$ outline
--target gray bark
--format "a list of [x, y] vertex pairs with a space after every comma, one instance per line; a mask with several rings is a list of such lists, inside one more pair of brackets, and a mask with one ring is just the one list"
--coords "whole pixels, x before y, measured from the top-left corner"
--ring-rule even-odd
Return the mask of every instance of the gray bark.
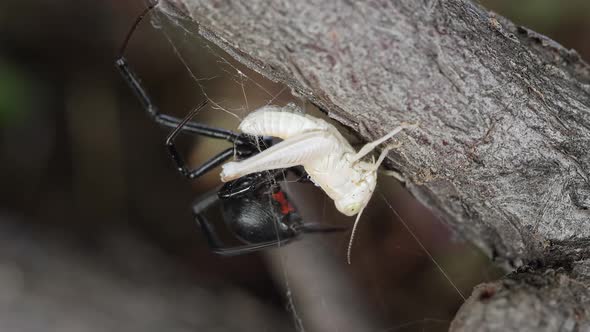
[[[590, 225], [590, 155], [587, 150], [590, 140], [590, 67], [576, 53], [541, 35], [513, 23], [470, 2], [458, 0], [338, 1], [313, 0], [297, 1], [165, 0], [159, 5], [160, 11], [172, 17], [187, 16], [200, 25], [201, 36], [216, 44], [238, 60], [272, 80], [284, 83], [368, 141], [382, 135], [403, 121], [418, 121], [420, 128], [407, 132], [401, 139], [403, 146], [390, 154], [389, 166], [404, 174], [408, 190], [463, 237], [474, 243], [507, 269], [528, 265], [534, 268], [529, 273], [547, 281], [550, 292], [530, 286], [530, 280], [516, 275], [498, 283], [507, 310], [521, 307], [528, 295], [545, 304], [543, 294], [551, 295], [563, 288], [572, 289], [562, 278], [576, 279], [571, 269], [575, 261], [589, 257]], [[548, 276], [542, 272], [549, 267], [560, 269], [559, 277]], [[477, 309], [473, 297], [461, 312]], [[587, 311], [577, 316], [578, 323], [587, 319]], [[506, 288], [506, 281], [518, 284], [517, 288]], [[587, 283], [581, 286], [587, 294]]]
[[534, 332], [545, 331], [549, 332], [558, 331], [590, 331], [590, 323], [588, 319], [590, 312], [590, 263], [586, 261], [573, 264], [571, 272], [561, 268], [557, 270], [549, 269], [542, 271], [522, 271], [509, 276], [500, 281], [477, 286], [472, 295], [458, 312], [450, 328], [452, 332], [485, 331], [529, 331]]

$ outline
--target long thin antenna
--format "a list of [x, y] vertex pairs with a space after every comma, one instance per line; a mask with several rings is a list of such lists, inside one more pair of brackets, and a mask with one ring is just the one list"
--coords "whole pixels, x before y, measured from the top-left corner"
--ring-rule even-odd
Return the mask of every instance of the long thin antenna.
[[441, 273], [447, 280], [456, 291], [463, 300], [466, 301], [466, 297], [463, 294], [443, 269], [434, 258], [430, 252], [426, 248], [412, 230], [406, 222], [393, 207], [382, 193], [380, 193], [382, 198], [387, 205], [394, 213], [399, 219], [403, 225], [406, 229], [419, 245], [422, 249], [428, 256], [432, 262], [436, 265], [437, 268]]
[[160, 0], [156, 0], [151, 4], [138, 16], [128, 32], [121, 47], [119, 51], [119, 58], [123, 56], [126, 49], [131, 38], [131, 37], [137, 28], [138, 26], [149, 12], [157, 6]]
[[357, 217], [353, 226], [347, 250], [347, 261], [350, 266], [351, 263], [351, 254], [353, 242], [357, 227], [358, 224], [361, 216], [364, 210], [364, 209], [365, 208], [361, 209], [357, 215]]

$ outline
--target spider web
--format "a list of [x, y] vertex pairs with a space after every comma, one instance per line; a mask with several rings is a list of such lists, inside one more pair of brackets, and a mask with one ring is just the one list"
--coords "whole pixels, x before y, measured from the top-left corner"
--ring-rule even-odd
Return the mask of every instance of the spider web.
[[[276, 84], [263, 79], [257, 74], [237, 63], [216, 47], [197, 38], [196, 27], [189, 22], [176, 19], [166, 15], [157, 15], [152, 19], [154, 26], [160, 28], [170, 44], [175, 55], [185, 68], [195, 86], [208, 101], [210, 109], [215, 114], [206, 123], [218, 122], [220, 127], [235, 130], [243, 118], [252, 111], [263, 106], [273, 104], [286, 104], [290, 102], [294, 102], [304, 106], [301, 100], [296, 99], [287, 93], [287, 87]], [[305, 331], [302, 319], [299, 315], [290, 284], [286, 257], [279, 253], [278, 257], [279, 277], [285, 290], [287, 310], [291, 313], [296, 330]], [[210, 73], [202, 73], [203, 63], [211, 65], [214, 70]], [[184, 54], [199, 54], [200, 63], [194, 63], [195, 57]], [[205, 161], [191, 158], [191, 163], [199, 164]], [[269, 175], [266, 181], [275, 182], [274, 178]], [[219, 170], [210, 172], [218, 178]], [[195, 150], [191, 155], [203, 155]], [[195, 121], [204, 121], [198, 117]], [[280, 235], [277, 228], [277, 240]], [[272, 200], [269, 192], [268, 199]], [[279, 222], [278, 218], [275, 227]]]
[[[353, 250], [357, 251], [351, 267], [345, 266], [345, 251], [349, 234], [338, 236], [310, 236], [265, 256], [285, 291], [287, 309], [292, 315], [296, 330], [303, 331], [308, 324], [314, 330], [330, 330], [345, 327], [349, 330], [380, 331], [446, 330], [453, 315], [443, 310], [432, 309], [428, 312], [406, 313], [401, 309], [393, 310], [403, 318], [383, 319], [397, 306], [425, 302], [435, 294], [452, 299], [446, 302], [461, 304], [472, 285], [496, 277], [498, 273], [490, 269], [482, 255], [474, 249], [452, 241], [452, 234], [439, 222], [433, 226], [431, 221], [420, 222], [419, 218], [435, 220], [423, 213], [400, 211], [393, 201], [399, 198], [399, 185], [381, 177], [380, 182], [387, 181], [387, 188], [398, 188], [394, 190], [385, 190], [383, 184], [379, 185], [361, 223], [361, 229]], [[289, 88], [269, 81], [235, 61], [228, 54], [200, 38], [196, 24], [157, 10], [152, 17], [152, 24], [162, 31], [198, 95], [209, 100], [209, 107], [196, 116], [195, 120], [219, 127], [235, 130], [241, 120], [249, 113], [265, 105], [283, 105], [293, 102], [314, 115], [322, 115], [290, 92]], [[335, 211], [332, 202], [316, 188], [305, 187], [288, 181], [281, 186], [295, 202], [304, 218], [333, 224], [353, 222]], [[197, 137], [190, 159], [191, 164], [200, 164], [209, 157], [202, 150], [221, 151], [217, 142], [205, 143]], [[379, 228], [391, 236], [366, 235], [370, 223], [381, 219]], [[387, 276], [400, 279], [422, 277], [421, 284], [400, 280], [397, 288]], [[211, 171], [202, 182], [218, 184], [219, 171]], [[426, 292], [410, 294], [398, 288], [411, 284], [414, 290], [426, 288]], [[454, 260], [473, 265], [469, 268], [458, 265]], [[465, 274], [475, 272], [480, 274], [476, 279]], [[403, 264], [396, 264], [395, 259], [403, 256]], [[407, 267], [407, 265], [425, 265], [420, 269]], [[410, 222], [405, 221], [407, 214], [414, 214]], [[389, 262], [390, 268], [383, 268], [383, 262]], [[402, 301], [394, 301], [396, 296], [402, 297]], [[393, 267], [403, 271], [394, 273]], [[276, 181], [270, 175], [267, 181]], [[305, 200], [300, 197], [318, 197]], [[340, 316], [350, 318], [343, 322]], [[413, 275], [418, 270], [423, 275]]]

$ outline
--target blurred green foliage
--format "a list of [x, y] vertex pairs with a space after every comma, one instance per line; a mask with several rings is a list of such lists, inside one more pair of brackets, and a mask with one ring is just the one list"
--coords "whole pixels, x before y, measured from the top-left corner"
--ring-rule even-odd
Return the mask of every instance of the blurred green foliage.
[[485, 7], [509, 18], [517, 24], [526, 26], [536, 31], [550, 36], [555, 39], [559, 40], [560, 32], [575, 27], [585, 26], [586, 29], [590, 29], [590, 0], [521, 0], [517, 1], [507, 0], [480, 0], [481, 4]]
[[31, 106], [30, 102], [32, 86], [31, 82], [26, 74], [17, 67], [7, 62], [0, 59], [0, 126], [8, 125], [20, 120], [25, 119], [30, 110]]

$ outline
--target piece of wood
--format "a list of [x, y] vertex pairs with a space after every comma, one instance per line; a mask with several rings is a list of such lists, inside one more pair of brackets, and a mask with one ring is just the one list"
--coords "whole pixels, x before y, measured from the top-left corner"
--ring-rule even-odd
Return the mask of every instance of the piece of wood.
[[576, 263], [568, 269], [525, 270], [511, 275], [500, 281], [483, 284], [476, 287], [472, 295], [458, 312], [450, 328], [451, 332], [486, 331], [492, 332], [515, 331], [545, 332], [562, 331], [590, 331], [590, 260]]
[[241, 62], [272, 80], [283, 82], [324, 110], [333, 118], [349, 127], [369, 142], [404, 121], [418, 121], [421, 125], [402, 140], [403, 146], [390, 154], [391, 165], [407, 178], [407, 187], [421, 202], [439, 215], [460, 234], [509, 268], [533, 261], [550, 259], [561, 261], [571, 249], [590, 253], [584, 241], [590, 238], [590, 155], [587, 148], [590, 144], [590, 68], [576, 53], [545, 37], [510, 22], [470, 2], [455, 0], [416, 0], [354, 2], [341, 0], [274, 1], [162, 0], [159, 9], [171, 17], [185, 14], [200, 25], [200, 33]]
[[588, 330], [588, 281], [574, 269], [590, 256], [590, 102], [590, 67], [576, 53], [547, 38], [467, 1], [447, 0], [348, 1], [344, 0], [161, 0], [159, 11], [176, 20], [185, 15], [200, 25], [199, 32], [206, 39], [216, 44], [236, 59], [272, 80], [284, 83], [369, 142], [403, 122], [419, 121], [419, 128], [401, 137], [402, 146], [390, 154], [390, 166], [403, 174], [409, 191], [464, 238], [474, 243], [508, 270], [528, 264], [528, 268], [495, 283], [480, 286], [462, 308], [452, 326], [453, 331], [561, 330], [566, 331]]

